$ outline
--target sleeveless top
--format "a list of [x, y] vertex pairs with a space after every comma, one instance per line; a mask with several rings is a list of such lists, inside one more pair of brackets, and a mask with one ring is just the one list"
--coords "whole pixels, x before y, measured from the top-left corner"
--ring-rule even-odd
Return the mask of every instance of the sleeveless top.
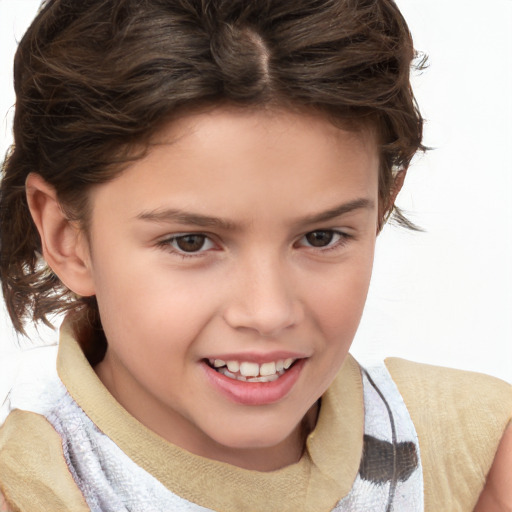
[[[92, 512], [171, 511], [203, 512], [212, 510], [195, 504], [182, 498], [168, 489], [126, 455], [111, 439], [101, 432], [70, 395], [59, 378], [54, 366], [49, 364], [53, 359], [55, 348], [40, 349], [38, 356], [44, 363], [35, 379], [31, 376], [29, 380], [37, 385], [28, 387], [26, 382], [12, 390], [4, 407], [3, 415], [14, 409], [34, 412], [45, 417], [60, 436], [67, 466]], [[419, 512], [423, 510], [423, 493], [422, 474], [416, 432], [403, 401], [384, 365], [363, 371], [364, 407], [364, 449], [359, 472], [350, 493], [335, 505], [332, 511], [341, 512], [371, 510], [375, 512], [396, 510]]]
[[[192, 493], [184, 497], [179, 488], [172, 488], [136, 461], [137, 439], [133, 438], [134, 452], [119, 446], [86, 412], [62, 381], [55, 366], [57, 347], [46, 347], [33, 350], [28, 359], [32, 359], [32, 364], [22, 364], [16, 382], [0, 408], [0, 426], [14, 413], [34, 414], [45, 419], [60, 441], [65, 466], [83, 500], [83, 510], [107, 512], [142, 512], [173, 511], [202, 512], [214, 510], [227, 510], [220, 505], [208, 507], [199, 495], [197, 500]], [[362, 511], [383, 512], [396, 511], [419, 512], [424, 510], [424, 480], [418, 438], [411, 416], [385, 364], [362, 370], [348, 355], [353, 374], [355, 369], [359, 375], [364, 413], [362, 442], [359, 452], [359, 463], [354, 474], [349, 473], [350, 487], [346, 491], [338, 491], [339, 496], [329, 506], [323, 498], [306, 499], [301, 509], [295, 505], [289, 509], [339, 512]], [[0, 487], [9, 501], [24, 492], [15, 486], [28, 487], [25, 478], [23, 483], [9, 477], [10, 465], [4, 461], [13, 453], [9, 448], [9, 429], [0, 429]], [[188, 454], [198, 461], [196, 478], [201, 478], [200, 472], [210, 463], [217, 464], [220, 472], [226, 469], [237, 471], [246, 476], [275, 476], [282, 486], [282, 471], [259, 474]], [[309, 486], [319, 485], [318, 496], [328, 495], [332, 501], [335, 476], [328, 475], [324, 482], [309, 469]], [[310, 458], [315, 462], [315, 436], [332, 436], [337, 434], [318, 425], [311, 435]], [[243, 496], [249, 494], [242, 487], [232, 510], [259, 510], [253, 502], [245, 503]], [[344, 465], [350, 465], [340, 453], [326, 454], [334, 459], [332, 472], [345, 471]], [[333, 399], [332, 394], [323, 399], [318, 423], [325, 423]], [[300, 491], [300, 479], [290, 478], [289, 487], [283, 486], [283, 492]], [[21, 510], [48, 510], [43, 503], [40, 509], [34, 501], [29, 508], [12, 501]], [[261, 510], [284, 510], [283, 505], [275, 503], [275, 508], [263, 504]], [[326, 446], [334, 445], [338, 441], [333, 438]], [[79, 510], [73, 506], [57, 510]], [[346, 432], [339, 431], [340, 437], [347, 438]], [[30, 439], [24, 440], [30, 450]], [[321, 472], [325, 473], [325, 467], [319, 464]], [[231, 483], [227, 480], [223, 492]], [[206, 477], [203, 486], [209, 487]], [[72, 349], [77, 357], [77, 346]], [[236, 496], [238, 490], [230, 490]], [[6, 468], [5, 477], [1, 467]], [[40, 475], [42, 482], [46, 475]], [[329, 477], [334, 481], [331, 487]], [[33, 481], [36, 488], [39, 482]]]

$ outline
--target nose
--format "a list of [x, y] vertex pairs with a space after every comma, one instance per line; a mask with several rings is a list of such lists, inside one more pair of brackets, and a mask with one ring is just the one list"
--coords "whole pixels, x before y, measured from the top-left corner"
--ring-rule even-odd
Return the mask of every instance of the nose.
[[241, 266], [232, 277], [231, 297], [228, 305], [224, 311], [224, 318], [228, 325], [235, 329], [252, 331], [263, 337], [275, 337], [283, 331], [296, 325], [303, 319], [303, 307], [294, 290], [293, 281], [291, 274], [277, 258], [265, 258], [261, 256]]

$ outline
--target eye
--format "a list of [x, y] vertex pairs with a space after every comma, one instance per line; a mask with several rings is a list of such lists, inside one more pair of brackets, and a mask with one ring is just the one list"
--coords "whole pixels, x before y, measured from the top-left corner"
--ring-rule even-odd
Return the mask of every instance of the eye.
[[189, 233], [181, 235], [173, 236], [162, 241], [158, 244], [170, 249], [182, 255], [188, 254], [201, 253], [214, 248], [214, 244], [210, 238], [204, 234]]
[[314, 231], [309, 233], [304, 236], [309, 245], [316, 247], [324, 247], [329, 245], [332, 241], [334, 237], [334, 231], [320, 230], [322, 231]]
[[306, 234], [299, 240], [298, 244], [302, 246], [322, 249], [323, 248], [328, 249], [337, 247], [345, 244], [349, 240], [349, 235], [335, 230], [315, 230]]

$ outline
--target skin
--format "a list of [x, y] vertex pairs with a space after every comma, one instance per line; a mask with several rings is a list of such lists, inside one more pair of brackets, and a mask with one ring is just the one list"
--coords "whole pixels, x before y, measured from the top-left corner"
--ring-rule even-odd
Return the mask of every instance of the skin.
[[12, 510], [5, 499], [2, 493], [0, 491], [0, 512], [11, 512]]
[[512, 424], [507, 429], [500, 443], [492, 466], [488, 476], [486, 484], [475, 509], [474, 512], [512, 512]]
[[[268, 471], [296, 462], [303, 452], [303, 432], [311, 429], [316, 420], [316, 402], [332, 381], [345, 358], [357, 328], [369, 287], [378, 222], [378, 152], [372, 134], [342, 131], [320, 116], [280, 111], [242, 111], [224, 108], [184, 118], [163, 129], [146, 159], [138, 161], [111, 182], [98, 186], [91, 192], [92, 217], [87, 237], [69, 221], [45, 230], [41, 221], [45, 255], [65, 284], [79, 295], [96, 295], [109, 347], [105, 358], [95, 370], [113, 396], [142, 423], [171, 442], [194, 453], [247, 468]], [[247, 405], [233, 402], [214, 388], [205, 376], [204, 359], [227, 354], [263, 358], [283, 350], [305, 359], [299, 377], [285, 397], [271, 404]], [[204, 248], [188, 256], [178, 249], [175, 237], [189, 233], [208, 235]], [[59, 207], [44, 204], [48, 195], [36, 194], [32, 201], [36, 210], [46, 210], [47, 226], [63, 215]], [[333, 238], [325, 247], [312, 247], [304, 235], [325, 229]], [[224, 220], [200, 225], [193, 219], [161, 214], [171, 209]], [[338, 215], [325, 213], [357, 202], [360, 206]]]
[[[88, 234], [64, 217], [54, 190], [34, 173], [27, 180], [28, 203], [41, 236], [45, 258], [64, 284], [81, 296], [96, 294], [109, 346], [105, 360], [96, 367], [97, 374], [116, 399], [142, 423], [171, 442], [197, 454], [250, 469], [269, 471], [297, 462], [303, 451], [305, 433], [315, 426], [318, 398], [324, 393], [344, 361], [360, 319], [370, 279], [376, 234], [379, 222], [377, 145], [371, 133], [340, 130], [319, 116], [281, 111], [242, 111], [224, 108], [183, 118], [162, 130], [149, 154], [111, 182], [97, 187], [91, 193], [92, 217]], [[290, 393], [275, 403], [255, 406], [235, 403], [218, 392], [205, 377], [204, 358], [230, 353], [264, 356], [277, 350], [292, 351], [306, 360]], [[507, 430], [476, 511], [510, 511], [510, 466], [512, 462], [512, 429]], [[180, 251], [176, 236], [188, 233], [205, 234], [208, 238], [203, 247], [190, 256]], [[199, 226], [196, 219], [161, 214], [170, 209], [221, 219], [225, 222]], [[306, 234], [321, 230], [338, 232], [325, 247], [312, 247]], [[362, 200], [363, 206], [321, 221], [311, 219], [320, 213]]]

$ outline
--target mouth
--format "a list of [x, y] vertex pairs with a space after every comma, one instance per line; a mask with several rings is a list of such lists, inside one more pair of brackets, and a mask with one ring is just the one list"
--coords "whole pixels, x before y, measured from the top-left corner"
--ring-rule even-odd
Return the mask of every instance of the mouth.
[[274, 361], [265, 358], [259, 359], [265, 362], [258, 362], [256, 357], [246, 360], [242, 355], [239, 360], [233, 355], [222, 359], [211, 357], [202, 360], [207, 379], [214, 388], [230, 401], [241, 404], [255, 406], [272, 404], [281, 401], [291, 392], [299, 378], [307, 361], [306, 357], [283, 358], [276, 354]]
[[208, 359], [204, 362], [212, 369], [228, 378], [242, 382], [261, 383], [274, 382], [284, 375], [288, 370], [294, 366], [298, 359], [288, 358], [259, 364], [255, 362], [230, 360], [226, 361], [219, 359]]

